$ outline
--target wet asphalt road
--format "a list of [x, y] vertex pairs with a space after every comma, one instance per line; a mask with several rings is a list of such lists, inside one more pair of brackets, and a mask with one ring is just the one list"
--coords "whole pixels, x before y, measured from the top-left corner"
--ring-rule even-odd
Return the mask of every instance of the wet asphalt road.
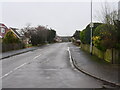
[[103, 83], [102, 82], [95, 79], [82, 73], [74, 68], [71, 64], [70, 61], [68, 51], [67, 52], [69, 45], [70, 47], [70, 43], [58, 43], [54, 44], [48, 45], [45, 47], [43, 47], [36, 50], [25, 53], [19, 55], [4, 59], [2, 62], [2, 87], [5, 88], [101, 88]]

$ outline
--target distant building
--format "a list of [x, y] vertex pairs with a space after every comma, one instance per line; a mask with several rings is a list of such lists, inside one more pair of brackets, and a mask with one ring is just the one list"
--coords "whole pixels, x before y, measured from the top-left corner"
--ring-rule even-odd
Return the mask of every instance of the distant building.
[[62, 41], [61, 37], [57, 36], [53, 39], [57, 42], [62, 42]]
[[120, 22], [120, 0], [118, 3], [118, 18]]
[[63, 43], [64, 42], [70, 42], [71, 41], [71, 37], [73, 36], [60, 36], [60, 37]]

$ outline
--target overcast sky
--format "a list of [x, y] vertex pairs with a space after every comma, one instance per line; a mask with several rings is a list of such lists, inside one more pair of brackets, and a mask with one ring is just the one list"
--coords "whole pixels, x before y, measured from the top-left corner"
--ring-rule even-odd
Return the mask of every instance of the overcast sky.
[[[0, 12], [2, 12], [2, 14], [0, 16], [0, 22], [4, 23], [8, 27], [15, 27], [20, 29], [21, 28], [25, 27], [27, 23], [31, 23], [31, 26], [44, 25], [44, 26], [48, 25], [48, 28], [52, 28], [56, 30], [58, 35], [62, 36], [69, 35], [74, 35], [72, 34], [76, 31], [74, 30], [83, 30], [90, 22], [90, 2], [5, 2], [1, 2], [0, 5]], [[97, 15], [100, 15], [96, 13], [101, 10], [101, 3], [99, 2], [93, 2], [93, 19], [94, 21], [98, 21], [98, 19], [94, 17]], [[110, 6], [114, 8], [117, 8], [117, 2], [120, 0], [115, 0], [115, 2], [109, 2]]]

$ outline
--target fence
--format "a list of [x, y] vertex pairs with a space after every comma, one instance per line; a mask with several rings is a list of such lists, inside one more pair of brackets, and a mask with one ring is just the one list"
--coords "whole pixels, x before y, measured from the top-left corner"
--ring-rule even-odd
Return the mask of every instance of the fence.
[[[103, 59], [108, 62], [116, 64], [120, 63], [120, 51], [115, 49], [108, 49], [104, 52], [100, 50], [93, 46], [92, 50], [92, 54], [97, 56], [98, 58]], [[85, 44], [81, 44], [81, 48], [86, 51], [89, 52], [90, 52], [90, 45]]]

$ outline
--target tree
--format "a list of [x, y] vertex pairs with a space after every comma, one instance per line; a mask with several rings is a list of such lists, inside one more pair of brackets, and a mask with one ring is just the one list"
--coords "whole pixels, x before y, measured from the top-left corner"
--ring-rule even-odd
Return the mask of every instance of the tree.
[[120, 21], [118, 20], [117, 20], [114, 22], [115, 24], [117, 36], [116, 34], [117, 39], [116, 37], [117, 40], [116, 47], [118, 49], [120, 49]]
[[[116, 41], [117, 36], [116, 38], [117, 33], [114, 25], [103, 24], [99, 26], [95, 29], [95, 30], [93, 34], [93, 44], [98, 48], [102, 50], [106, 50], [108, 48], [115, 48], [117, 40]], [[98, 37], [100, 38], [97, 38]]]
[[85, 44], [85, 30], [84, 30], [80, 32], [80, 39], [83, 44]]
[[119, 26], [117, 21], [118, 19], [118, 15], [117, 10], [114, 9], [110, 7], [108, 3], [106, 2], [102, 7], [100, 14], [96, 17], [100, 18], [101, 16], [101, 21], [105, 24], [100, 25], [102, 26], [97, 27], [94, 33], [94, 38], [98, 36], [101, 38], [100, 43], [101, 43], [103, 47], [108, 48], [116, 48], [116, 45], [118, 41], [119, 35], [118, 34], [120, 30], [120, 29], [118, 29]]
[[[111, 8], [108, 3], [109, 2], [105, 2], [101, 7], [102, 7], [101, 10], [102, 11], [98, 11], [96, 16], [98, 20], [99, 18], [99, 22], [100, 20], [101, 22], [106, 24], [110, 24], [114, 25], [114, 21], [117, 20], [118, 20], [118, 13], [116, 12], [118, 12], [115, 8]], [[98, 16], [98, 14], [99, 14], [99, 15]]]
[[76, 30], [74, 34], [73, 33], [73, 37], [77, 40], [80, 40], [80, 31]]
[[[91, 28], [90, 30], [90, 24], [88, 25], [87, 26], [83, 31], [81, 31], [80, 35], [80, 39], [83, 43], [88, 44], [90, 44], [91, 36], [90, 35], [91, 31], [90, 33]], [[95, 29], [100, 25], [102, 24], [100, 23], [94, 23], [93, 31], [93, 33]]]
[[27, 30], [26, 35], [28, 35], [30, 38], [32, 45], [37, 45], [46, 43], [46, 41], [50, 43], [53, 42], [56, 35], [56, 31], [52, 29], [49, 29], [43, 26], [39, 25], [38, 26], [33, 28], [29, 28], [29, 30]]
[[56, 31], [52, 29], [50, 29], [49, 31], [48, 29], [48, 34], [47, 39], [49, 43], [50, 43], [54, 42], [54, 38], [56, 37]]

